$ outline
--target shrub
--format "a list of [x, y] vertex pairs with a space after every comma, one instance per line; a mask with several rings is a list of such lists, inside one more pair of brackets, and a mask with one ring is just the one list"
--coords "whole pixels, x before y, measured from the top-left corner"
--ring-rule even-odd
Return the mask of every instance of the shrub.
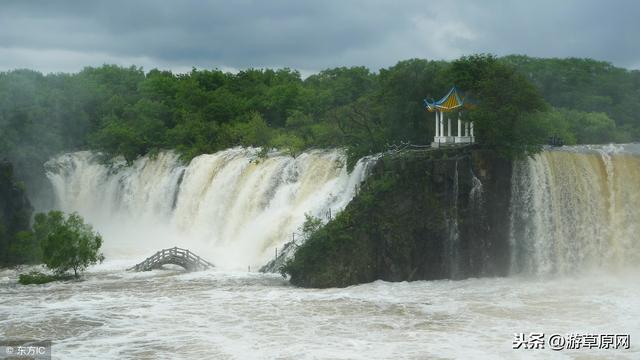
[[74, 276], [78, 278], [78, 273], [84, 270], [89, 266], [103, 261], [104, 257], [99, 251], [102, 244], [102, 237], [93, 230], [89, 224], [85, 224], [83, 219], [76, 213], [70, 214], [66, 219], [63, 213], [59, 211], [52, 211], [47, 214], [36, 217], [36, 223], [34, 227], [36, 231], [36, 236], [42, 238], [43, 259], [46, 266], [60, 276], [70, 270], [74, 270]]
[[33, 271], [26, 274], [20, 274], [18, 282], [23, 285], [36, 284], [43, 284], [55, 281], [62, 280], [66, 280], [72, 277], [69, 275], [50, 275], [35, 271]]

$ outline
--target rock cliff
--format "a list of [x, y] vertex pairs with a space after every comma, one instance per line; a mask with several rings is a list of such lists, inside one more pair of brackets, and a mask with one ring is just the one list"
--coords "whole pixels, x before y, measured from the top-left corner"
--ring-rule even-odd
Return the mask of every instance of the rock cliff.
[[378, 280], [401, 281], [507, 275], [509, 263], [509, 224], [508, 217], [511, 171], [511, 161], [499, 158], [494, 152], [468, 147], [462, 148], [399, 153], [382, 157], [356, 196], [343, 212], [314, 235], [298, 249], [293, 260], [289, 261], [284, 268], [292, 284], [305, 287], [338, 287]]

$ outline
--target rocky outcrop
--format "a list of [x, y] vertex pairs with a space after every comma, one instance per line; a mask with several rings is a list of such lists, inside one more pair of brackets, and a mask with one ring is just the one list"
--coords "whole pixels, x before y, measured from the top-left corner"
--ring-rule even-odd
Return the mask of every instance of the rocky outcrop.
[[382, 157], [357, 195], [342, 213], [315, 234], [297, 250], [295, 257], [286, 264], [284, 269], [290, 276], [291, 284], [307, 287], [325, 287], [344, 286], [377, 280], [398, 281], [507, 275], [509, 263], [509, 243], [508, 214], [510, 190], [511, 162], [497, 157], [494, 152], [468, 147], [464, 148], [401, 153]]

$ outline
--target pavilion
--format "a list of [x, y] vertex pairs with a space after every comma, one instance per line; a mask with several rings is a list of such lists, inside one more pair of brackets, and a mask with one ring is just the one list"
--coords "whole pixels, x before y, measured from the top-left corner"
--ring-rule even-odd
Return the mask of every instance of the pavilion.
[[[467, 100], [462, 92], [455, 86], [439, 101], [425, 99], [424, 102], [426, 110], [435, 113], [435, 134], [432, 146], [437, 147], [444, 145], [461, 144], [470, 144], [475, 142], [473, 122], [465, 121], [462, 118], [462, 111], [473, 106], [472, 102]], [[451, 115], [457, 113], [458, 117], [457, 132], [457, 136], [452, 136]], [[445, 130], [445, 114], [447, 115], [446, 133]]]

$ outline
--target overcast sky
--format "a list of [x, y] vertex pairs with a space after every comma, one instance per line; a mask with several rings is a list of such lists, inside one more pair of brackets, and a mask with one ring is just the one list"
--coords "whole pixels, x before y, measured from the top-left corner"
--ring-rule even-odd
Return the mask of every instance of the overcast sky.
[[50, 1], [0, 0], [0, 70], [27, 68], [48, 72], [75, 72], [88, 65], [97, 66], [105, 63], [142, 66], [147, 70], [156, 67], [184, 73], [193, 67], [232, 70], [254, 67], [288, 67], [298, 69], [307, 74], [331, 67], [364, 65], [375, 71], [407, 58], [453, 59], [466, 54], [487, 52], [499, 55], [522, 54], [539, 57], [588, 57], [611, 62], [618, 66], [640, 69], [640, 1], [542, 0], [531, 1], [411, 0], [340, 0], [186, 1], [153, 0], [101, 1]]

